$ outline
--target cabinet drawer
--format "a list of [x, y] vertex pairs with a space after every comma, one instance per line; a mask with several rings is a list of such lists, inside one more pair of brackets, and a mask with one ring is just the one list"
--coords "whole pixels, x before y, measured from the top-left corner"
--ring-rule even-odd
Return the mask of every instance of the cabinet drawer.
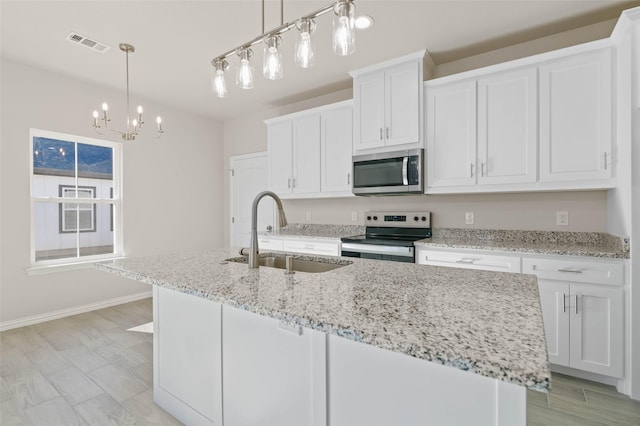
[[283, 250], [287, 252], [291, 252], [307, 254], [313, 254], [335, 256], [339, 256], [340, 252], [340, 241], [330, 242], [325, 242], [302, 240], [283, 240]]
[[540, 278], [554, 280], [611, 285], [623, 285], [624, 281], [624, 265], [621, 263], [613, 263], [585, 260], [549, 259], [545, 259], [523, 258], [523, 273], [536, 275]]
[[516, 256], [491, 255], [471, 253], [450, 252], [425, 250], [419, 250], [417, 264], [427, 265], [444, 266], [471, 269], [521, 273], [520, 261], [520, 257]]
[[258, 246], [259, 250], [272, 250], [283, 251], [283, 241], [278, 239], [274, 239], [265, 237], [258, 237]]

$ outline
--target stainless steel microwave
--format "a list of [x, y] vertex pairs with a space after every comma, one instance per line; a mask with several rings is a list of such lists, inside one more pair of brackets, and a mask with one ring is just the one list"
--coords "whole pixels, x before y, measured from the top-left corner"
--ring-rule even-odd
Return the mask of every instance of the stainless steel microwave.
[[363, 196], [388, 195], [422, 194], [424, 189], [423, 160], [423, 149], [414, 149], [399, 151], [353, 156], [353, 194]]

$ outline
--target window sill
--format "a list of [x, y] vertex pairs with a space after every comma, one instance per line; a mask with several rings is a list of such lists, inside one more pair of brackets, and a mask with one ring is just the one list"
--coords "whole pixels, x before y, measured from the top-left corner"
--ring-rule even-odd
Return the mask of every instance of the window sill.
[[30, 276], [42, 275], [46, 274], [76, 270], [92, 268], [95, 263], [123, 259], [123, 256], [116, 256], [112, 257], [108, 257], [97, 259], [85, 260], [43, 265], [35, 265], [25, 269], [26, 273]]

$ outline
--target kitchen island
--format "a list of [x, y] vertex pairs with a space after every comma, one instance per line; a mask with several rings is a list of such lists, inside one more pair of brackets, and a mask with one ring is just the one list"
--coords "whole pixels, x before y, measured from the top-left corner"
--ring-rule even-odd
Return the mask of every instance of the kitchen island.
[[227, 250], [121, 260], [96, 265], [99, 269], [154, 285], [154, 400], [186, 424], [308, 424], [319, 425], [424, 424], [525, 425], [526, 388], [547, 391], [550, 379], [536, 278], [530, 275], [464, 270], [352, 258], [317, 258], [326, 262], [345, 265], [327, 272], [286, 275], [282, 269], [262, 267], [250, 271], [246, 264], [227, 261], [234, 256]]

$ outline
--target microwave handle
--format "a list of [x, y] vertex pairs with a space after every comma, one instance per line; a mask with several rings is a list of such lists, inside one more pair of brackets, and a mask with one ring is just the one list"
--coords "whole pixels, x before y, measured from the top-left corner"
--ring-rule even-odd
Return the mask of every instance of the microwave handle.
[[408, 165], [409, 157], [407, 156], [406, 155], [403, 159], [402, 172], [403, 185], [407, 186], [408, 184]]

